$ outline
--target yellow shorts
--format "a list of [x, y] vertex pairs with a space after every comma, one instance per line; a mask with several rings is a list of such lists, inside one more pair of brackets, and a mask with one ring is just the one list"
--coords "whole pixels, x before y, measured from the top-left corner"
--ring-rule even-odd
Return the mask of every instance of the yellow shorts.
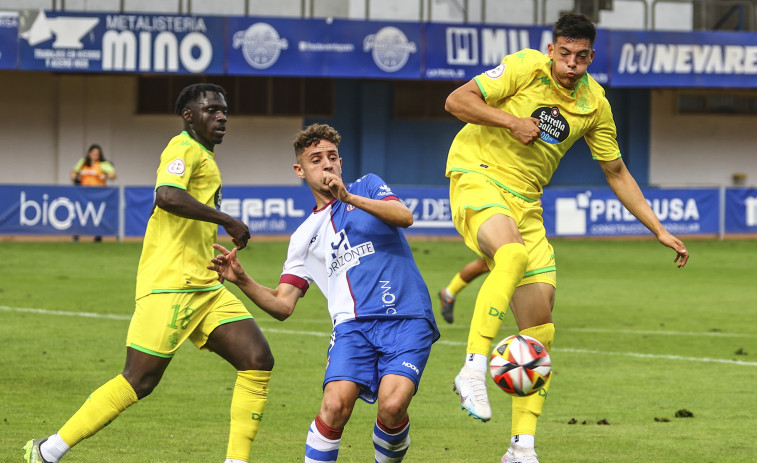
[[539, 201], [528, 201], [512, 193], [483, 174], [473, 173], [453, 173], [450, 179], [450, 203], [452, 218], [456, 228], [463, 238], [466, 245], [485, 259], [492, 269], [493, 261], [480, 250], [477, 237], [480, 226], [487, 220], [497, 214], [503, 214], [515, 220], [528, 253], [528, 262], [525, 274], [518, 286], [539, 282], [547, 283], [556, 287], [556, 267], [553, 246], [547, 241], [542, 215], [543, 210]]
[[127, 333], [126, 346], [153, 355], [170, 359], [188, 337], [198, 348], [203, 349], [211, 332], [220, 325], [253, 317], [240, 300], [223, 286], [221, 289], [209, 291], [179, 292], [149, 294], [136, 300], [136, 307]]

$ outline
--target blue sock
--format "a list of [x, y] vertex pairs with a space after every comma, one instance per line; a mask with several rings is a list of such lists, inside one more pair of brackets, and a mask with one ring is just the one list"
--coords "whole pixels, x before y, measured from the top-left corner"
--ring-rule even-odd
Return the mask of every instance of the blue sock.
[[375, 463], [398, 463], [402, 461], [410, 445], [409, 426], [409, 416], [403, 423], [398, 426], [393, 428], [389, 428], [384, 425], [378, 417], [374, 427], [373, 439], [375, 451]]

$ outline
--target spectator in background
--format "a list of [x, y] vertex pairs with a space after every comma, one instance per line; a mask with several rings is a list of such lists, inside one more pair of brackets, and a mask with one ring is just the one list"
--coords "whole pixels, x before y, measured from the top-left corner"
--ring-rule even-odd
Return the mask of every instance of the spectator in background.
[[117, 177], [113, 164], [105, 159], [103, 153], [101, 146], [97, 144], [92, 144], [89, 148], [86, 156], [79, 159], [71, 172], [71, 179], [76, 185], [91, 186], [106, 186], [108, 180], [113, 180]]
[[[72, 182], [77, 185], [88, 186], [106, 186], [108, 180], [113, 180], [117, 177], [113, 164], [105, 159], [103, 153], [101, 146], [97, 144], [92, 144], [89, 148], [86, 156], [79, 159], [70, 174]], [[95, 236], [95, 241], [98, 242], [102, 240], [102, 236]], [[78, 235], [73, 235], [73, 241], [78, 241]]]

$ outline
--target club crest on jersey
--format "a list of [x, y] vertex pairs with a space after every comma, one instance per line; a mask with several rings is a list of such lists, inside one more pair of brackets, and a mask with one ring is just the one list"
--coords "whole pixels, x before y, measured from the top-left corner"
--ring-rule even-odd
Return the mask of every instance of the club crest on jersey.
[[504, 63], [503, 63], [494, 68], [487, 71], [485, 73], [488, 77], [492, 79], [496, 79], [500, 77], [504, 74], [506, 67]]
[[177, 158], [168, 165], [166, 169], [169, 174], [180, 175], [184, 174], [185, 170], [185, 164], [182, 158]]
[[328, 264], [327, 277], [338, 276], [347, 270], [360, 264], [360, 258], [376, 253], [372, 242], [368, 241], [357, 245], [351, 245], [347, 236], [345, 230], [340, 230], [335, 236], [331, 243], [331, 252], [330, 254], [331, 260]]
[[540, 137], [542, 141], [552, 144], [557, 144], [566, 140], [570, 133], [570, 128], [568, 122], [560, 113], [559, 107], [542, 107], [535, 110], [530, 116], [539, 119], [539, 128], [541, 131]]

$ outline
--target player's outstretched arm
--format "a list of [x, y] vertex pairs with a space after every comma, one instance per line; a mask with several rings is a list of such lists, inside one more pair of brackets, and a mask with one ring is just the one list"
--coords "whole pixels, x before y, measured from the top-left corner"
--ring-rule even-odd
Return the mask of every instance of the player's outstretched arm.
[[245, 247], [250, 238], [250, 233], [247, 225], [243, 222], [231, 216], [212, 207], [206, 205], [198, 201], [183, 189], [164, 185], [159, 187], [156, 191], [156, 195], [155, 204], [162, 209], [175, 215], [185, 218], [209, 222], [223, 226], [231, 238], [235, 245], [241, 249]]
[[219, 278], [236, 284], [250, 300], [267, 313], [278, 320], [283, 321], [292, 314], [297, 301], [302, 295], [301, 290], [293, 285], [281, 284], [275, 289], [269, 288], [260, 284], [247, 274], [237, 256], [237, 246], [230, 251], [223, 246], [218, 244], [212, 245], [220, 254], [213, 258], [207, 268], [218, 272]]
[[689, 258], [689, 254], [682, 241], [671, 234], [664, 228], [646, 201], [637, 183], [628, 170], [621, 158], [611, 161], [599, 161], [605, 174], [608, 184], [623, 205], [643, 224], [654, 233], [660, 243], [674, 250], [677, 254], [674, 260], [679, 268], [685, 266]]

